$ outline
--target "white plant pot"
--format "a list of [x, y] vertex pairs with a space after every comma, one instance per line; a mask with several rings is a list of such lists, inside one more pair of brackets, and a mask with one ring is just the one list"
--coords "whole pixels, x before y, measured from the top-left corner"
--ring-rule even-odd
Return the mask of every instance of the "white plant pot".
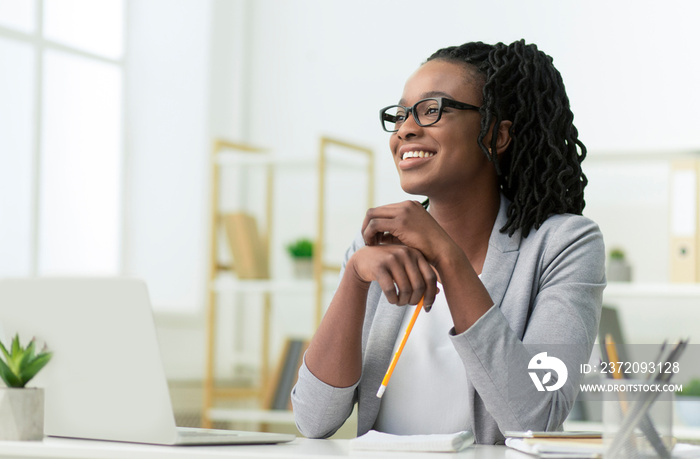
[[683, 425], [696, 427], [700, 426], [700, 396], [676, 396], [676, 411], [679, 418]]
[[630, 282], [632, 279], [632, 269], [630, 265], [625, 260], [613, 259], [608, 259], [607, 264], [607, 281], [612, 282]]
[[293, 260], [294, 272], [294, 277], [298, 279], [311, 279], [313, 276], [313, 258], [297, 258]]
[[41, 441], [44, 436], [44, 388], [8, 388], [2, 387], [0, 391], [0, 440], [21, 441]]

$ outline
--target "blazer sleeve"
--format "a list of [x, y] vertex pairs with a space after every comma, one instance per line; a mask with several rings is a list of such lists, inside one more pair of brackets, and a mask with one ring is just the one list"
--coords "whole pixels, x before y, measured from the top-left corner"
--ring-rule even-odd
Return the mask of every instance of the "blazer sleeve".
[[[507, 430], [559, 430], [574, 403], [579, 388], [581, 364], [588, 362], [597, 333], [605, 279], [604, 268], [605, 252], [602, 234], [595, 223], [581, 216], [559, 218], [558, 227], [540, 228], [532, 241], [522, 240], [520, 255], [505, 295], [468, 330], [451, 338], [464, 363], [467, 374], [486, 410], [474, 416], [492, 417], [501, 433]], [[566, 374], [559, 368], [546, 377], [537, 368], [548, 362], [554, 356], [566, 365]], [[567, 382], [555, 390], [538, 390], [531, 372], [552, 388], [565, 378]], [[527, 251], [522, 250], [524, 244], [531, 244]], [[475, 426], [481, 421], [475, 418]]]
[[[298, 379], [291, 393], [291, 398], [295, 422], [301, 434], [308, 438], [326, 438], [331, 436], [341, 427], [351, 414], [357, 399], [357, 390], [360, 380], [350, 387], [340, 388], [329, 385], [317, 378], [307, 367], [304, 359], [298, 373]], [[341, 267], [340, 278], [342, 278], [347, 262], [352, 255], [363, 243], [360, 235], [351, 245], [347, 251]]]

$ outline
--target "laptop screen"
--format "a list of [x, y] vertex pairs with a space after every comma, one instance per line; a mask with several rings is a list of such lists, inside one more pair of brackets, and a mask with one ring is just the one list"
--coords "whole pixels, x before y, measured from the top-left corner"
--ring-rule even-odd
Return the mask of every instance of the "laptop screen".
[[18, 332], [24, 343], [35, 336], [39, 343], [45, 342], [54, 357], [28, 386], [45, 387], [45, 434], [57, 436], [153, 443], [172, 443], [177, 435], [165, 374], [161, 360], [148, 292], [145, 283], [139, 280], [122, 278], [42, 278], [38, 279], [0, 279], [0, 324], [6, 339]]

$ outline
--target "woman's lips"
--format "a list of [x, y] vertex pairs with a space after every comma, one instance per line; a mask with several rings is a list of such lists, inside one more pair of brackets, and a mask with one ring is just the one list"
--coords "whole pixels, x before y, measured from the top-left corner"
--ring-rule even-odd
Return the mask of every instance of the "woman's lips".
[[429, 160], [436, 154], [435, 152], [422, 150], [411, 150], [403, 153], [399, 162], [399, 166], [402, 170], [406, 170], [415, 167], [417, 167]]
[[420, 150], [416, 150], [414, 151], [408, 151], [403, 153], [402, 156], [402, 160], [413, 158], [422, 158], [431, 157], [435, 155], [435, 152]]

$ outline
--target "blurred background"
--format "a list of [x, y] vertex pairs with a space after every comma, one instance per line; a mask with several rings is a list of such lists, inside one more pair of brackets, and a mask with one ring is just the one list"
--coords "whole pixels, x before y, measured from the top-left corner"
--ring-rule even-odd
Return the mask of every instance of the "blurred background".
[[[683, 201], [694, 233], [697, 215], [697, 183], [674, 189], [673, 172], [680, 162], [700, 159], [700, 61], [695, 50], [700, 43], [700, 4], [692, 1], [541, 1], [401, 0], [0, 0], [0, 276], [65, 275], [139, 276], [148, 282], [167, 375], [176, 389], [190, 390], [191, 412], [198, 411], [211, 333], [216, 333], [215, 379], [257, 383], [264, 352], [272, 375], [289, 337], [308, 339], [315, 327], [315, 280], [295, 280], [293, 262], [285, 247], [299, 238], [317, 239], [320, 217], [327, 221], [322, 259], [337, 264], [360, 226], [370, 194], [375, 205], [412, 198], [401, 191], [388, 150], [388, 136], [378, 123], [378, 109], [399, 100], [406, 78], [436, 49], [469, 41], [509, 42], [523, 38], [551, 55], [565, 82], [581, 140], [589, 147], [584, 169], [589, 179], [584, 214], [600, 223], [609, 249], [630, 268], [607, 289], [605, 302], [617, 306], [628, 342], [655, 343], [692, 334], [691, 324], [700, 319], [700, 290], [694, 282], [674, 275], [671, 246], [677, 234], [672, 214], [678, 189], [691, 197]], [[267, 276], [273, 283], [248, 291], [239, 284], [215, 294], [216, 331], [207, 328], [207, 311], [211, 306], [212, 265], [229, 256], [224, 235], [212, 246], [212, 225], [218, 215], [243, 208], [254, 216], [261, 229], [270, 221]], [[269, 188], [257, 169], [239, 168], [222, 176], [218, 206], [213, 212], [214, 173], [212, 156], [217, 139], [264, 149], [276, 174]], [[371, 151], [375, 177], [342, 164], [324, 169], [326, 193], [323, 214], [319, 209], [319, 154], [321, 138], [336, 139]], [[323, 283], [323, 303], [329, 299], [337, 273]]]

